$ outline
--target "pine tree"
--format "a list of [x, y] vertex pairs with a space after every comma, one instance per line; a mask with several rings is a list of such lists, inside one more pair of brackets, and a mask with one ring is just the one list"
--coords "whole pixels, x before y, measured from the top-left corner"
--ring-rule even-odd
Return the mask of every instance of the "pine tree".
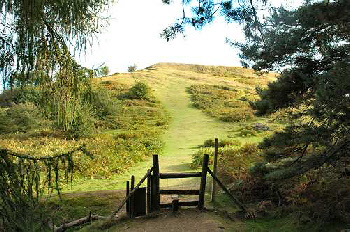
[[[350, 138], [348, 131], [350, 131], [350, 21], [350, 2], [342, 0], [328, 1], [315, 0], [307, 1], [300, 7], [294, 10], [288, 10], [282, 7], [274, 8], [268, 5], [269, 0], [247, 0], [243, 1], [227, 0], [183, 0], [183, 17], [163, 31], [161, 36], [167, 40], [174, 39], [177, 35], [185, 32], [186, 25], [199, 29], [210, 23], [214, 22], [215, 17], [225, 17], [227, 22], [237, 22], [243, 25], [246, 38], [245, 43], [238, 43], [228, 40], [230, 44], [240, 48], [243, 67], [251, 67], [258, 71], [274, 70], [284, 70], [277, 81], [269, 84], [267, 90], [256, 89], [262, 100], [251, 104], [258, 110], [259, 115], [269, 114], [283, 108], [294, 107], [291, 124], [282, 132], [275, 133], [272, 137], [265, 140], [260, 146], [264, 151], [266, 159], [266, 165], [257, 164], [255, 171], [259, 169], [271, 179], [281, 179], [296, 176], [331, 163], [336, 164], [342, 159], [349, 156]], [[270, 17], [262, 18], [258, 11], [261, 7], [270, 11]], [[172, 2], [163, 0], [166, 5]]]
[[277, 81], [270, 84], [267, 89], [258, 91], [262, 99], [254, 104], [260, 114], [270, 113], [282, 108], [291, 107], [298, 108], [291, 123], [283, 132], [279, 132], [270, 138], [264, 140], [260, 147], [264, 149], [267, 165], [264, 170], [268, 173], [267, 177], [271, 179], [280, 179], [293, 177], [321, 167], [328, 164], [337, 166], [342, 158], [349, 157], [350, 139], [349, 133], [350, 129], [350, 45], [350, 2], [341, 0], [328, 3], [310, 3], [290, 12], [282, 8], [273, 9], [271, 16], [261, 26], [262, 31], [254, 33], [246, 33], [247, 43], [237, 45], [242, 49], [241, 57], [245, 63], [250, 65], [257, 70], [282, 68], [286, 68]]

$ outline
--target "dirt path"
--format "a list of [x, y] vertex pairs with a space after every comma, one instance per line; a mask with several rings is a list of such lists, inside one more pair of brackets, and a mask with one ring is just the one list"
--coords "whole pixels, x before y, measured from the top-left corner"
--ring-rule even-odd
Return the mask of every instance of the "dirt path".
[[230, 226], [230, 224], [224, 221], [218, 216], [213, 213], [208, 213], [200, 212], [196, 210], [187, 209], [180, 211], [176, 214], [169, 212], [162, 213], [158, 217], [150, 219], [136, 219], [132, 221], [126, 221], [119, 224], [111, 230], [114, 231], [139, 232], [189, 232], [193, 231], [204, 232], [219, 232], [226, 231]]

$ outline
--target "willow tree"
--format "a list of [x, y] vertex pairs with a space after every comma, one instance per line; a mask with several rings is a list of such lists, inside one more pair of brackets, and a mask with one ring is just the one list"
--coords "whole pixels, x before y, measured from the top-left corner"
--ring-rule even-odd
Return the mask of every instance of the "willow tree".
[[16, 87], [23, 88], [29, 85], [37, 86], [44, 93], [40, 101], [47, 113], [56, 118], [58, 126], [68, 131], [79, 117], [75, 112], [80, 112], [78, 108], [83, 107], [82, 92], [90, 88], [88, 79], [92, 76], [92, 72], [78, 65], [74, 57], [85, 50], [94, 37], [106, 23], [106, 18], [101, 16], [112, 0], [79, 0], [75, 1], [61, 0], [50, 1], [38, 0], [25, 1], [21, 0], [0, 0], [0, 15], [1, 19], [0, 26], [0, 74], [3, 79], [3, 89]]
[[82, 152], [91, 157], [93, 156], [86, 150], [83, 145], [69, 152], [45, 157], [34, 157], [30, 155], [14, 153], [5, 149], [0, 149], [0, 231], [49, 231], [49, 215], [42, 206], [41, 197], [47, 187], [50, 193], [55, 189], [60, 195], [60, 182], [63, 180], [72, 181], [74, 168], [73, 155], [77, 152]]

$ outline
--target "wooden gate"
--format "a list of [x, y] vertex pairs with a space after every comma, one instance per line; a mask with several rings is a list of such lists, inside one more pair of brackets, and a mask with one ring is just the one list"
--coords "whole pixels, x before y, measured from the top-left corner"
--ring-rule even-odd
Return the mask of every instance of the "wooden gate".
[[[131, 179], [131, 185], [127, 180], [126, 189], [127, 196], [135, 189], [135, 192], [132, 197], [129, 198], [127, 202], [127, 212], [130, 217], [141, 216], [143, 211], [144, 214], [149, 213], [160, 210], [160, 208], [172, 208], [176, 209], [180, 206], [195, 206], [199, 209], [204, 209], [204, 196], [205, 192], [207, 171], [208, 169], [209, 156], [205, 154], [203, 162], [202, 172], [169, 173], [159, 173], [159, 164], [158, 155], [153, 155], [153, 166], [148, 172], [148, 174], [145, 179], [147, 178], [147, 185], [146, 189], [145, 194], [138, 194], [139, 191], [143, 191], [141, 187], [136, 190], [134, 186], [135, 180], [133, 175]], [[201, 178], [200, 187], [199, 189], [177, 190], [164, 189], [160, 189], [160, 179], [188, 178], [195, 177]], [[176, 199], [171, 203], [160, 203], [160, 195], [198, 195], [198, 200], [194, 201], [184, 201], [182, 202]], [[143, 206], [147, 206], [147, 211], [143, 210]], [[134, 203], [138, 202], [138, 204]]]
[[[159, 164], [158, 155], [153, 155], [153, 167], [147, 171], [146, 174], [135, 187], [135, 179], [132, 175], [131, 181], [126, 183], [126, 197], [122, 203], [114, 213], [115, 215], [123, 206], [126, 202], [126, 210], [129, 217], [132, 218], [161, 210], [159, 208], [173, 208], [173, 210], [177, 210], [179, 206], [195, 206], [199, 209], [204, 209], [204, 202], [207, 174], [208, 172], [213, 178], [213, 179], [230, 197], [240, 208], [242, 211], [246, 212], [246, 208], [240, 203], [236, 197], [234, 197], [222, 183], [208, 166], [209, 160], [209, 155], [205, 154], [203, 158], [202, 171], [198, 172], [172, 173], [159, 173]], [[192, 177], [196, 177], [200, 178], [200, 188], [198, 189], [178, 190], [160, 189], [160, 179], [186, 178], [190, 178]], [[160, 195], [176, 195], [198, 195], [198, 200], [194, 201], [185, 201], [181, 202], [177, 199], [173, 200], [172, 203], [160, 203]], [[147, 188], [139, 188], [142, 184], [147, 178]]]

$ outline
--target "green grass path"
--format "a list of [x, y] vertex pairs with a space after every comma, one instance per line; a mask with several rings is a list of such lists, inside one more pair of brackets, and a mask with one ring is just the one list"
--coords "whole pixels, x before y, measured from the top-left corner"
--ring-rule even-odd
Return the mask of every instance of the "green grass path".
[[[190, 168], [191, 156], [202, 143], [207, 139], [218, 137], [222, 139], [227, 137], [228, 133], [233, 130], [233, 125], [229, 123], [225, 123], [206, 115], [198, 109], [192, 107], [190, 103], [190, 95], [186, 92], [186, 88], [192, 84], [198, 84], [198, 81], [188, 77], [185, 72], [183, 75], [176, 73], [167, 72], [155, 77], [151, 75], [141, 76], [140, 79], [148, 82], [153, 89], [156, 96], [162, 103], [168, 112], [171, 119], [168, 130], [163, 136], [163, 140], [165, 144], [163, 152], [159, 154], [160, 172], [179, 172], [194, 171]], [[124, 189], [126, 180], [130, 179], [131, 175], [135, 175], [137, 183], [152, 165], [152, 156], [145, 161], [137, 164], [123, 174], [107, 180], [78, 180], [71, 191], [79, 191], [111, 189]], [[194, 185], [193, 178], [185, 181], [184, 179], [166, 180], [160, 186], [167, 187], [177, 185], [188, 187], [185, 185]]]

